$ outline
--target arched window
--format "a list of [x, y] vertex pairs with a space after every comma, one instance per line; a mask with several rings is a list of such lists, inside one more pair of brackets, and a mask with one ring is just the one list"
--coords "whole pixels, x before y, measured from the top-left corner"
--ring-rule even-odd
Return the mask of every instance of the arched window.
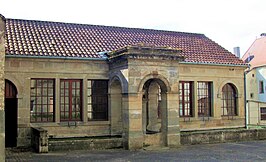
[[233, 116], [237, 115], [237, 110], [236, 112], [237, 104], [237, 94], [235, 86], [233, 84], [227, 83], [229, 84], [224, 85], [222, 89], [222, 115], [225, 116]]

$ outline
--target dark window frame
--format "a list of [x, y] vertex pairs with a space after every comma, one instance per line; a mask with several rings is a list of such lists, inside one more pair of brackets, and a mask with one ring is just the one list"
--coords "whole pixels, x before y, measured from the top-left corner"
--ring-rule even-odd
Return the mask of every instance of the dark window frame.
[[212, 113], [212, 99], [213, 95], [212, 90], [212, 82], [204, 81], [198, 81], [197, 84], [197, 92], [198, 110], [198, 116], [201, 117], [210, 117]]
[[[83, 107], [82, 100], [82, 92], [83, 87], [82, 80], [80, 79], [60, 79], [60, 121], [64, 122], [65, 121], [81, 121], [82, 119], [82, 105]], [[78, 92], [79, 90], [79, 94]]]
[[[189, 81], [180, 81], [179, 84], [179, 116], [182, 117], [192, 117], [193, 115], [193, 83], [195, 82]], [[188, 88], [185, 86], [188, 85]], [[189, 95], [186, 95], [187, 94]]]
[[222, 102], [222, 116], [237, 116], [237, 102], [238, 96], [236, 87], [232, 84], [230, 83], [228, 83], [224, 85], [222, 89], [222, 98], [221, 96]]
[[260, 110], [261, 120], [266, 120], [266, 107], [260, 107]]
[[[54, 122], [55, 120], [55, 79], [49, 78], [31, 78], [30, 89], [30, 122], [33, 123], [50, 122]], [[52, 81], [52, 86], [49, 85], [49, 81]], [[51, 91], [52, 89], [52, 94], [53, 95], [49, 94], [49, 90]], [[35, 85], [32, 85], [32, 82], [35, 81]], [[51, 111], [51, 105], [52, 107], [52, 112], [49, 112], [50, 109]], [[46, 85], [48, 86], [45, 86], [45, 81], [47, 82]], [[46, 111], [44, 111], [45, 109], [46, 106]], [[46, 89], [46, 93], [44, 93], [45, 91]], [[46, 103], [45, 101], [46, 99]]]
[[[88, 121], [108, 121], [109, 119], [108, 114], [108, 80], [95, 79], [91, 79], [86, 81], [91, 85], [89, 85], [87, 87], [88, 94], [87, 95], [88, 101], [87, 105]], [[90, 91], [90, 95], [89, 93]]]

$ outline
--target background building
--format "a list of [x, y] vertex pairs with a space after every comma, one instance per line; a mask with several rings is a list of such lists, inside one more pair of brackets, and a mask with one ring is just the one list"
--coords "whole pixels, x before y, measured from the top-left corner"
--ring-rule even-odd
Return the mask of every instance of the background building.
[[242, 60], [250, 65], [250, 67], [246, 72], [246, 82], [247, 88], [246, 92], [247, 92], [246, 96], [247, 100], [248, 124], [251, 125], [265, 125], [266, 123], [266, 92], [265, 94], [266, 86], [265, 88], [266, 80], [266, 37], [264, 33], [260, 36], [262, 37], [257, 38], [249, 48], [242, 58]]

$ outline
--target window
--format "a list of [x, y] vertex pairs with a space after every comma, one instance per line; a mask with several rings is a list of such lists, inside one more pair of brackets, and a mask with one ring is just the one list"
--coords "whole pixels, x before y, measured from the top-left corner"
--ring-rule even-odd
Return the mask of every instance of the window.
[[266, 107], [261, 107], [260, 110], [261, 116], [261, 120], [266, 120]]
[[263, 81], [259, 81], [259, 93], [264, 93], [264, 82]]
[[198, 115], [201, 116], [211, 116], [211, 112], [212, 100], [212, 83], [210, 82], [198, 82], [197, 85], [198, 95], [197, 93], [198, 105]]
[[88, 102], [87, 106], [88, 110], [88, 120], [108, 120], [108, 81], [106, 80], [89, 80], [87, 81], [88, 85], [87, 90], [88, 98]]
[[249, 53], [249, 55], [245, 60], [245, 61], [243, 62], [248, 63], [254, 58], [254, 55], [250, 55]]
[[192, 86], [193, 82], [181, 81], [179, 84], [179, 112], [181, 117], [188, 117], [192, 116]]
[[31, 79], [31, 83], [30, 100], [31, 100], [30, 107], [30, 121], [33, 122], [50, 122], [54, 121], [54, 79]]
[[222, 89], [222, 103], [223, 101], [222, 110], [222, 115], [225, 116], [232, 116], [236, 115], [236, 111], [237, 95], [236, 90], [234, 86], [235, 85], [233, 85], [229, 83], [225, 85], [224, 85]]
[[81, 113], [82, 107], [82, 85], [81, 80], [60, 80], [60, 120], [63, 121], [80, 121], [82, 112]]

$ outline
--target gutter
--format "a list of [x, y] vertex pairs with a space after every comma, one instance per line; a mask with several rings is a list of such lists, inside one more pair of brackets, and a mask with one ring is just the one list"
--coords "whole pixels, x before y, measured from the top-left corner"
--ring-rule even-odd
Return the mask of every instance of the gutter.
[[6, 58], [31, 58], [46, 59], [57, 59], [72, 60], [90, 60], [101, 61], [105, 61], [108, 59], [106, 58], [94, 58], [78, 57], [68, 57], [52, 56], [39, 56], [23, 55], [5, 55]]
[[239, 67], [243, 67], [248, 68], [248, 65], [244, 65], [230, 64], [225, 64], [211, 63], [197, 62], [178, 62], [184, 64], [200, 65], [207, 65], [220, 66], [224, 66]]

